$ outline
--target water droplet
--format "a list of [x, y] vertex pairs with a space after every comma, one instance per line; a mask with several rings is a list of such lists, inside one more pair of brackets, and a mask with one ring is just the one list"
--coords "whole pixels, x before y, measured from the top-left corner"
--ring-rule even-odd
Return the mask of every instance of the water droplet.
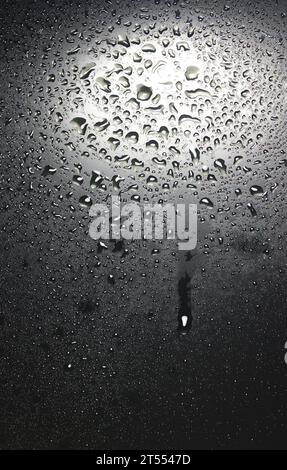
[[137, 99], [141, 101], [145, 101], [149, 100], [152, 94], [152, 88], [145, 85], [139, 85], [137, 89]]
[[189, 80], [194, 80], [198, 78], [199, 72], [199, 68], [196, 66], [189, 66], [186, 68], [185, 75], [186, 79]]

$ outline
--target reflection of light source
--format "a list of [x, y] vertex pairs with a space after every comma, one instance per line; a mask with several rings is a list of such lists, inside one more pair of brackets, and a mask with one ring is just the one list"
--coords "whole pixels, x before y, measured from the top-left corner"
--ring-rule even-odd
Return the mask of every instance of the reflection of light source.
[[[169, 147], [176, 149], [175, 140], [177, 134], [181, 141], [176, 143], [182, 160], [189, 157], [186, 148], [182, 153], [180, 147], [191, 144], [192, 133], [200, 122], [199, 109], [195, 107], [199, 97], [192, 95], [192, 101], [186, 93], [189, 88], [195, 88], [204, 87], [203, 77], [204, 63], [196, 58], [196, 51], [178, 49], [175, 55], [171, 52], [175, 45], [170, 40], [170, 46], [164, 50], [158, 42], [145, 45], [131, 44], [130, 40], [126, 46], [124, 55], [115, 61], [101, 57], [97, 65], [90, 61], [87, 66], [83, 65], [82, 71], [89, 69], [89, 92], [83, 98], [84, 108], [92, 129], [96, 122], [106, 122], [103, 127], [95, 129], [97, 139], [92, 143], [103, 148], [107, 148], [108, 153], [126, 154], [130, 157], [139, 158], [139, 153], [143, 154], [147, 163], [153, 157], [161, 158], [169, 155]], [[119, 144], [116, 148], [110, 148], [109, 143], [116, 133]], [[136, 142], [127, 137], [132, 133], [139, 136]], [[152, 140], [155, 144], [152, 148], [148, 143]], [[162, 129], [166, 129], [166, 133], [163, 139]], [[164, 168], [162, 167], [156, 170], [163, 172]], [[101, 86], [105, 79], [106, 87]], [[127, 82], [122, 83], [125, 77]], [[84, 83], [81, 78], [80, 83]]]

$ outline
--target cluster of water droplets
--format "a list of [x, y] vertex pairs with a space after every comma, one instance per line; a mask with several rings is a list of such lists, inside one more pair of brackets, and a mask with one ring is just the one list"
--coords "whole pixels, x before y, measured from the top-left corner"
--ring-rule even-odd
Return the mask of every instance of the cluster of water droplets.
[[[205, 271], [210, 253], [242, 249], [236, 238], [244, 231], [247, 237], [258, 234], [263, 255], [268, 244], [271, 228], [280, 225], [282, 218], [281, 210], [272, 211], [270, 205], [282, 200], [286, 164], [285, 149], [286, 75], [284, 65], [284, 40], [276, 26], [277, 18], [270, 18], [265, 11], [251, 5], [247, 8], [214, 2], [194, 6], [189, 1], [169, 3], [126, 4], [122, 7], [115, 2], [103, 5], [98, 15], [93, 11], [56, 27], [40, 54], [37, 49], [27, 52], [26, 75], [32, 79], [16, 89], [21, 97], [28, 93], [29, 103], [26, 112], [20, 112], [14, 123], [25, 122], [25, 148], [22, 167], [29, 177], [28, 196], [37, 190], [42, 191], [41, 203], [57, 222], [70, 219], [69, 232], [74, 237], [79, 229], [87, 235], [89, 222], [88, 211], [93, 203], [108, 202], [110, 194], [119, 193], [124, 201], [164, 203], [180, 200], [198, 204], [200, 226], [198, 249], [205, 257], [203, 263]], [[113, 271], [108, 280], [111, 290], [118, 277], [114, 275], [113, 259], [120, 253], [122, 258], [116, 258], [116, 264], [130, 261], [136, 270], [136, 244], [102, 241], [93, 249], [98, 270], [105, 256], [105, 269]], [[177, 260], [176, 247], [170, 242], [159, 242], [144, 258], [145, 267], [140, 276], [151, 281], [162, 260], [169, 277], [173, 276]], [[7, 128], [14, 122], [8, 115], [4, 120]], [[280, 21], [286, 21], [279, 11]], [[152, 267], [148, 259], [152, 253]]]

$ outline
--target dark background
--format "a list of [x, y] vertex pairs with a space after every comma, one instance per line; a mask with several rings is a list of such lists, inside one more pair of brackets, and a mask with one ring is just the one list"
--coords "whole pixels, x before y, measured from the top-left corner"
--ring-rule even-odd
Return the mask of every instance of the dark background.
[[[0, 187], [0, 337], [0, 449], [187, 449], [286, 448], [286, 370], [284, 345], [287, 340], [286, 315], [286, 45], [286, 21], [287, 5], [285, 1], [235, 2], [176, 2], [8, 1], [2, 0], [0, 8], [1, 70], [0, 107], [1, 122]], [[114, 173], [114, 167], [96, 150], [89, 148], [89, 155], [82, 155], [87, 147], [86, 136], [74, 136], [69, 125], [70, 114], [75, 114], [77, 87], [76, 75], [83, 56], [101, 63], [110, 51], [106, 40], [116, 38], [119, 30], [152, 42], [159, 28], [166, 24], [172, 42], [174, 23], [185, 32], [189, 20], [195, 27], [194, 39], [198, 51], [214, 47], [238, 74], [234, 88], [246, 105], [240, 93], [245, 66], [250, 96], [247, 106], [254, 111], [245, 114], [238, 126], [232, 123], [217, 152], [227, 156], [227, 172], [223, 174], [213, 168], [213, 151], [202, 153], [218, 180], [210, 183], [199, 169], [203, 180], [193, 181], [195, 188], [187, 190], [181, 174], [175, 175], [184, 197], [195, 202], [206, 195], [213, 201], [213, 209], [200, 206], [198, 247], [185, 261], [173, 241], [115, 243], [111, 241], [102, 247], [88, 236], [89, 221], [88, 208], [81, 205], [80, 198], [88, 195], [95, 201], [105, 200], [110, 190], [90, 189], [89, 182], [92, 169]], [[185, 269], [192, 274], [190, 286], [192, 326], [186, 335], [178, 330], [179, 307], [178, 280]], [[228, 118], [234, 118], [235, 105], [229, 90], [225, 97], [224, 84], [215, 91], [223, 100], [211, 111], [219, 129], [225, 129]], [[261, 184], [266, 194], [254, 199], [249, 190], [252, 184]], [[143, 184], [139, 191], [142, 197], [155, 197]], [[72, 178], [80, 173], [85, 182], [78, 187]], [[126, 178], [134, 171], [136, 181], [145, 169], [124, 172]], [[235, 188], [243, 190], [239, 207]], [[233, 157], [239, 154], [244, 159], [234, 166]], [[57, 110], [62, 114], [63, 122], [54, 120]], [[160, 173], [159, 184], [168, 179], [166, 174]], [[256, 216], [247, 208], [251, 202], [256, 210]], [[66, 53], [78, 46], [80, 51], [72, 55]], [[131, 32], [135, 22], [141, 26], [135, 33]], [[47, 175], [47, 165], [58, 170]], [[206, 52], [206, 62], [216, 60]], [[162, 198], [173, 200], [172, 191]]]

